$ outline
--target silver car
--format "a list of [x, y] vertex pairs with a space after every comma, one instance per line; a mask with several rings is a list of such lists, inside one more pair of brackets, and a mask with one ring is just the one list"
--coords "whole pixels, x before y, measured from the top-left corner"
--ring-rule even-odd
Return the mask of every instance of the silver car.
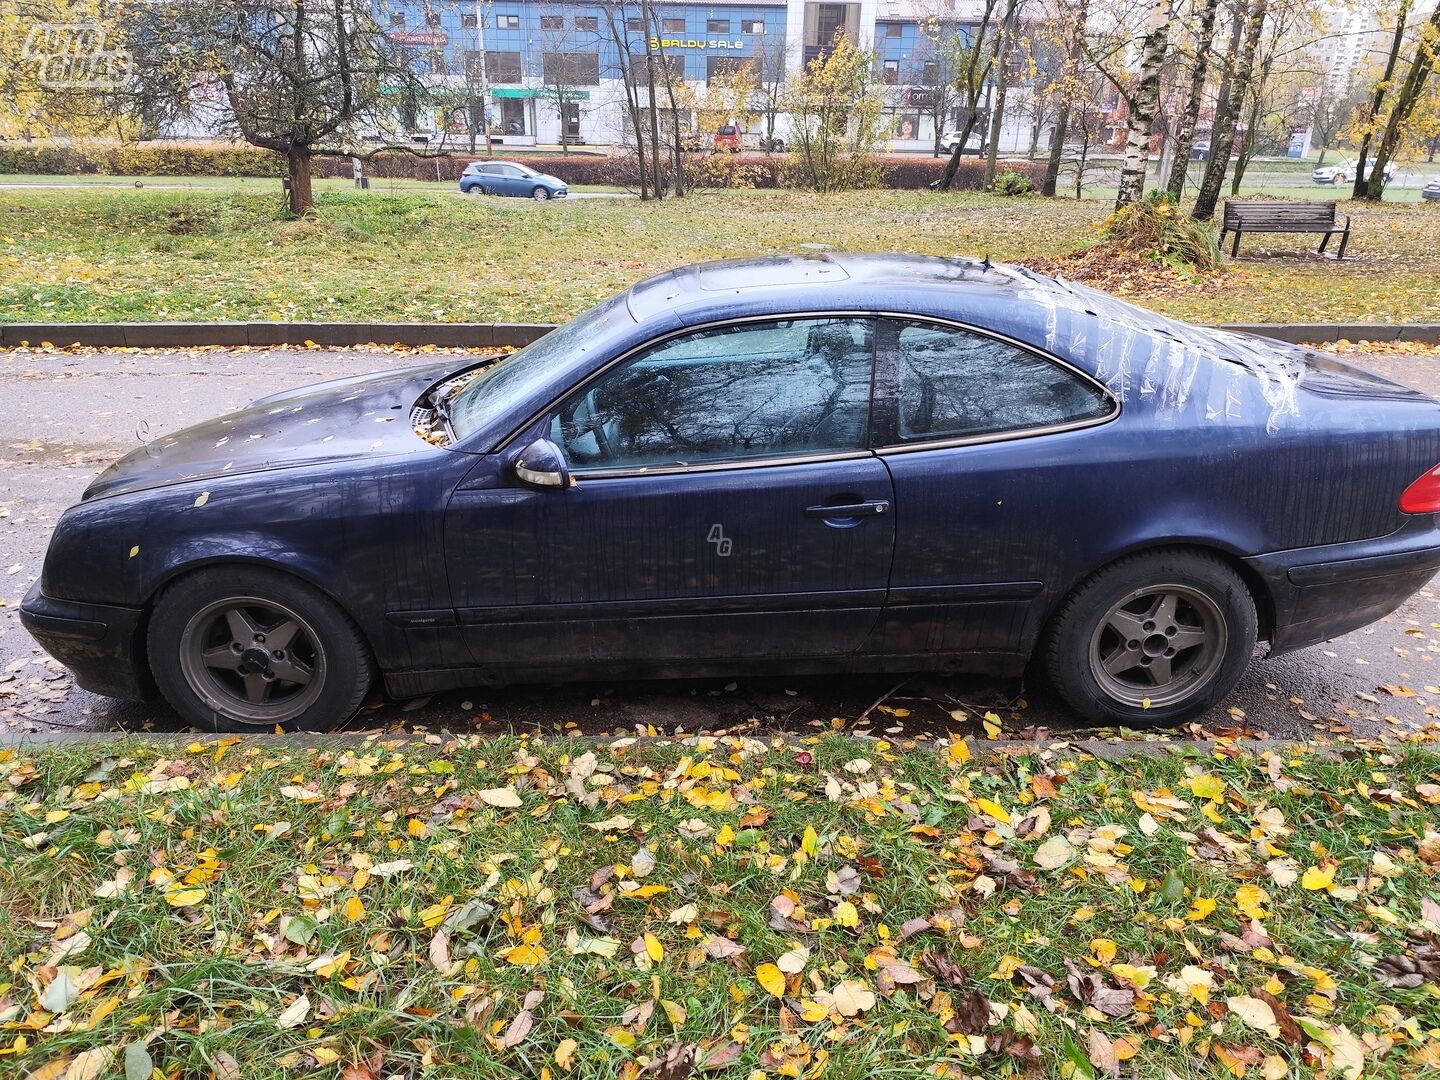
[[1422, 190], [1422, 198], [1427, 201], [1440, 201], [1440, 175], [1430, 177]]

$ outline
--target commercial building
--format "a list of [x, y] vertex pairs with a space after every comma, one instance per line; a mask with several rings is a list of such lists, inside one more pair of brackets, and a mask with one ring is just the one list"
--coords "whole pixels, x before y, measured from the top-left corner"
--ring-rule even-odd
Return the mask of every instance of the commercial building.
[[[851, 3], [824, 3], [813, 0], [752, 0], [742, 3], [651, 3], [652, 25], [647, 29], [640, 4], [499, 0], [444, 3], [422, 0], [386, 0], [380, 17], [392, 39], [415, 49], [418, 63], [451, 100], [469, 101], [469, 110], [412, 110], [404, 124], [419, 132], [447, 128], [455, 138], [481, 123], [480, 99], [488, 103], [483, 122], [499, 144], [517, 146], [558, 143], [609, 146], [625, 141], [622, 48], [638, 71], [643, 69], [648, 37], [652, 53], [662, 48], [671, 71], [698, 89], [738, 64], [751, 64], [764, 81], [797, 73], [841, 33], [859, 48], [875, 54], [877, 79], [883, 84], [891, 150], [929, 150], [934, 144], [937, 110], [932, 105], [935, 85], [947, 76], [945, 56], [934, 43], [936, 19], [963, 36], [978, 20], [977, 0], [863, 0]], [[1021, 90], [1014, 91], [1001, 142], [1002, 149], [1024, 148], [1031, 138]], [[957, 126], [958, 102], [941, 118], [943, 130]], [[785, 138], [783, 118], [775, 134]]]

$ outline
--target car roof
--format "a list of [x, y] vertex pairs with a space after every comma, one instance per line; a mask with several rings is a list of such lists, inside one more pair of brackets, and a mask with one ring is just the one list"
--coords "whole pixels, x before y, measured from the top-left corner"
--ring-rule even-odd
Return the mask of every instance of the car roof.
[[1152, 312], [1095, 289], [1012, 265], [965, 257], [817, 252], [693, 264], [639, 282], [626, 293], [626, 306], [636, 323], [660, 329], [738, 318], [834, 311], [869, 311], [948, 319], [1000, 334], [1066, 360], [1101, 381], [1123, 401], [1130, 393], [1180, 401], [1191, 398], [1199, 368], [1218, 368], [1216, 386], [1244, 371], [1257, 378], [1271, 421], [1294, 410], [1296, 386], [1305, 367], [1297, 352], [1258, 338], [1195, 326]]

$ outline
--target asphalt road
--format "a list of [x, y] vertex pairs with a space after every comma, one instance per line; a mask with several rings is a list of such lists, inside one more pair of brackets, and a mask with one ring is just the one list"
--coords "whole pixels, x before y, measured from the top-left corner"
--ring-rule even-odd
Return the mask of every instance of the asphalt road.
[[[259, 396], [322, 379], [415, 363], [414, 354], [369, 350], [322, 351], [205, 349], [137, 352], [0, 352], [0, 734], [44, 730], [94, 729], [177, 730], [183, 726], [165, 706], [116, 703], [72, 687], [65, 670], [43, 655], [18, 623], [17, 603], [38, 575], [53, 522], [104, 465], [140, 442], [242, 405]], [[1012, 734], [1078, 732], [1077, 721], [1043, 686], [973, 679], [877, 677], [599, 684], [453, 692], [411, 702], [373, 701], [351, 725], [356, 730], [410, 726], [431, 730], [576, 729], [590, 733], [758, 729], [803, 732], [832, 726], [892, 735], [948, 731], [979, 732], [982, 713], [992, 709]], [[1203, 720], [1207, 730], [1243, 729], [1288, 738], [1348, 732], [1363, 735], [1423, 727], [1440, 715], [1440, 596], [1433, 582], [1393, 616], [1364, 630], [1302, 652], [1256, 663], [1226, 704]], [[1369, 366], [1440, 396], [1440, 352], [1366, 358]]]

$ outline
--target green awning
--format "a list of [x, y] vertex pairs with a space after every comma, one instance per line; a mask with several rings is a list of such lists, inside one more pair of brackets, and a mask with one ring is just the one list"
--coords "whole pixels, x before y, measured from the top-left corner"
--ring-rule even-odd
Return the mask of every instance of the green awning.
[[[492, 98], [497, 99], [530, 99], [539, 98], [554, 99], [559, 95], [551, 88], [512, 88], [496, 87], [489, 91]], [[566, 100], [590, 100], [590, 91], [581, 90], [568, 90], [565, 95]]]

